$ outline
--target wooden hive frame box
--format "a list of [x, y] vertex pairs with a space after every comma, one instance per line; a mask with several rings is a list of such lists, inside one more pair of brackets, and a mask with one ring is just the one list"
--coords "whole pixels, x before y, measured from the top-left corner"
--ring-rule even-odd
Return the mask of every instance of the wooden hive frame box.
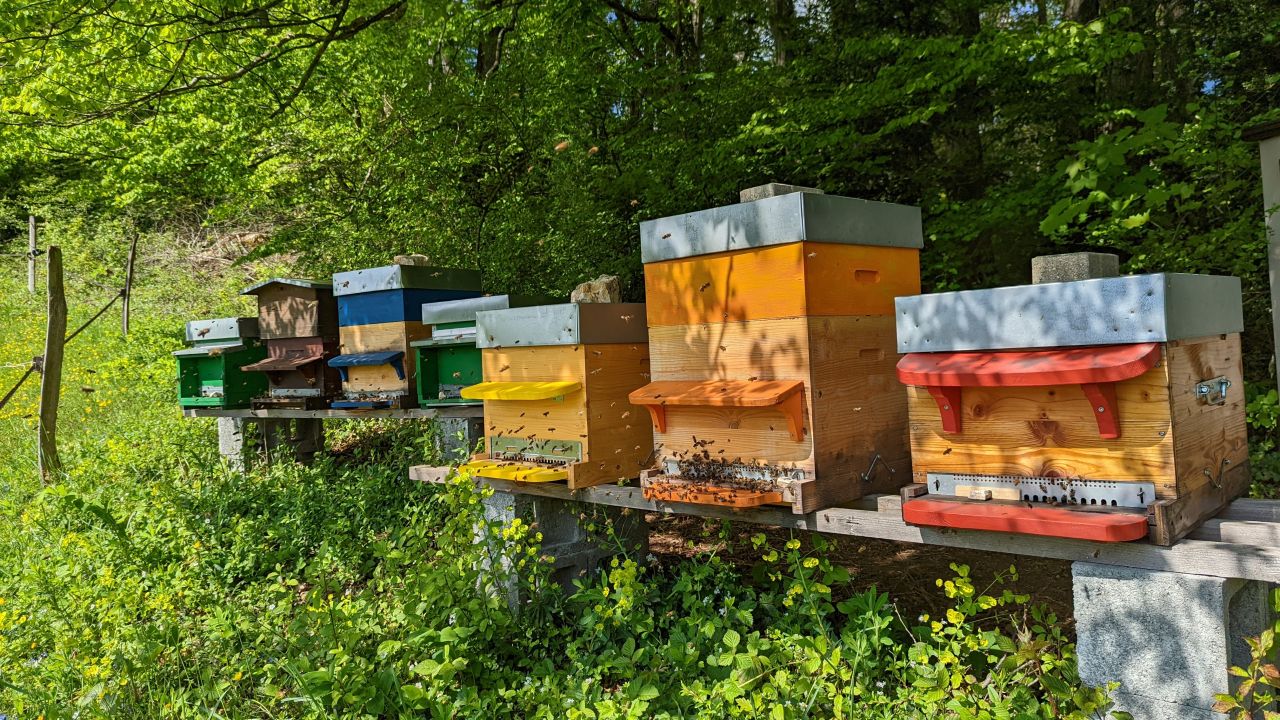
[[895, 381], [893, 297], [918, 292], [922, 232], [918, 208], [807, 192], [792, 193], [641, 223], [653, 382], [630, 395], [631, 402], [649, 411], [655, 431], [656, 468], [641, 477], [648, 498], [740, 506], [783, 502], [802, 514], [871, 493], [893, 491], [910, 480], [905, 396]]
[[338, 306], [339, 355], [329, 360], [329, 365], [337, 369], [342, 378], [343, 398], [331, 405], [336, 408], [408, 408], [417, 406], [416, 372], [410, 343], [431, 337], [431, 327], [420, 323], [421, 308], [424, 303], [480, 296], [480, 276], [478, 271], [398, 264], [389, 266], [338, 273], [333, 276], [333, 287]]
[[897, 314], [901, 380], [908, 384], [916, 499], [904, 502], [904, 517], [911, 523], [1118, 541], [1150, 536], [1157, 544], [1170, 545], [1248, 489], [1249, 475], [1240, 343], [1242, 320], [1239, 280], [1234, 277], [1158, 273], [900, 298]]
[[178, 370], [180, 407], [195, 407], [235, 409], [249, 407], [252, 399], [266, 391], [267, 380], [262, 374], [242, 371], [241, 366], [260, 360], [266, 355], [266, 350], [258, 337], [257, 318], [223, 318], [192, 321], [186, 324], [186, 338], [192, 347], [174, 352]]
[[547, 305], [477, 313], [477, 344], [482, 350], [483, 382], [461, 390], [462, 398], [483, 400], [486, 450], [463, 468], [475, 475], [521, 482], [566, 482], [571, 489], [634, 479], [646, 464], [654, 446], [649, 422], [627, 403], [627, 394], [648, 382], [649, 362], [643, 303]]
[[268, 395], [252, 400], [253, 408], [324, 409], [341, 390], [339, 373], [326, 362], [338, 354], [338, 334], [337, 305], [329, 282], [288, 278], [275, 278], [247, 288], [240, 294], [256, 296], [258, 306], [258, 323], [260, 335], [267, 345], [267, 358], [243, 367], [244, 371], [264, 373], [269, 381]]
[[480, 383], [483, 379], [481, 351], [477, 346], [476, 314], [481, 311], [496, 310], [546, 303], [546, 299], [537, 300], [506, 295], [494, 295], [481, 297], [427, 303], [422, 305], [422, 324], [431, 328], [431, 338], [413, 341], [409, 344], [414, 350], [415, 369], [419, 407], [444, 407], [464, 405], [482, 405], [482, 400], [461, 398], [461, 388]]

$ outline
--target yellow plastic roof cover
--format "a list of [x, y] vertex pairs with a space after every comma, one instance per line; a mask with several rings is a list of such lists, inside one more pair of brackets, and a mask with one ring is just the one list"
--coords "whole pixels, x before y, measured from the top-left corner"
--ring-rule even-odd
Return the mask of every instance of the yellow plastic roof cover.
[[523, 401], [536, 401], [563, 397], [581, 389], [581, 383], [573, 381], [538, 382], [526, 381], [489, 381], [463, 388], [460, 392], [461, 397], [465, 399]]

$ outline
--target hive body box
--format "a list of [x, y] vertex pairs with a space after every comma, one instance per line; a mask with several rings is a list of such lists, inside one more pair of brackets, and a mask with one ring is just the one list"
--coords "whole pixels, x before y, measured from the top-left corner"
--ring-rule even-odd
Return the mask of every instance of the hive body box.
[[253, 398], [265, 392], [267, 383], [263, 374], [242, 371], [241, 366], [260, 360], [265, 356], [266, 350], [258, 337], [258, 327], [256, 318], [223, 318], [188, 322], [186, 326], [186, 339], [194, 347], [174, 352], [178, 364], [179, 398], [181, 407], [232, 408], [247, 408]]
[[1240, 344], [1242, 321], [1239, 282], [1237, 278], [1160, 273], [899, 298], [897, 305], [901, 379], [908, 384], [914, 479], [930, 494], [903, 504], [908, 522], [1110, 540], [1131, 540], [1149, 534], [1158, 544], [1171, 544], [1245, 490], [1249, 479]]
[[921, 225], [917, 208], [802, 192], [641, 223], [653, 383], [630, 395], [631, 402], [649, 411], [655, 430], [656, 468], [641, 479], [650, 498], [745, 506], [773, 503], [790, 504], [796, 512], [807, 512], [872, 493], [895, 490], [910, 480], [905, 395], [895, 378], [893, 297], [918, 292]]
[[480, 296], [480, 277], [477, 271], [406, 265], [391, 266], [334, 274], [333, 289], [337, 302], [340, 354], [328, 361], [342, 376], [343, 398], [332, 405], [336, 408], [414, 407], [418, 402], [410, 342], [430, 338], [432, 328], [419, 322], [423, 303]]
[[627, 403], [627, 394], [648, 382], [649, 358], [644, 319], [644, 304], [614, 304], [565, 304], [490, 311], [477, 313], [477, 345], [482, 349], [483, 383], [462, 389], [462, 398], [483, 400], [486, 450], [466, 467], [475, 475], [525, 482], [565, 481], [572, 489], [635, 478], [646, 464], [654, 446], [648, 419]]
[[265, 373], [269, 384], [267, 396], [253, 399], [254, 408], [292, 408], [313, 409], [324, 408], [341, 391], [339, 373], [326, 362], [337, 354], [338, 338], [337, 307], [330, 282], [285, 278], [276, 278], [247, 288], [242, 294], [256, 296], [258, 303], [258, 324], [260, 335], [267, 345], [267, 358], [243, 367], [245, 371]]
[[483, 401], [462, 398], [460, 392], [462, 388], [480, 383], [483, 379], [480, 349], [476, 346], [476, 314], [481, 311], [495, 310], [532, 305], [535, 301], [504, 295], [497, 295], [422, 304], [422, 324], [431, 328], [431, 338], [410, 342], [414, 349], [419, 407], [442, 407], [464, 405], [480, 405]]

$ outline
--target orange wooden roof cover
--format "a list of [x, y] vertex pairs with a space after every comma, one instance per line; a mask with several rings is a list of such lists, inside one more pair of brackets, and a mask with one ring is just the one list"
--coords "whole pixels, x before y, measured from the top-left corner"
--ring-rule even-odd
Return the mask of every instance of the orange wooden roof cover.
[[658, 432], [666, 432], [665, 406], [723, 407], [777, 407], [786, 417], [791, 437], [798, 442], [803, 439], [803, 380], [719, 380], [715, 381], [654, 381], [630, 393], [628, 398], [632, 404], [644, 406], [648, 409]]
[[1094, 409], [1101, 438], [1119, 438], [1119, 414], [1114, 383], [1140, 376], [1158, 364], [1162, 351], [1158, 342], [1120, 345], [1080, 347], [1047, 350], [910, 353], [902, 357], [897, 366], [899, 379], [906, 384], [926, 387], [938, 404], [944, 431], [955, 434], [961, 431], [962, 387], [994, 387], [1080, 385]]

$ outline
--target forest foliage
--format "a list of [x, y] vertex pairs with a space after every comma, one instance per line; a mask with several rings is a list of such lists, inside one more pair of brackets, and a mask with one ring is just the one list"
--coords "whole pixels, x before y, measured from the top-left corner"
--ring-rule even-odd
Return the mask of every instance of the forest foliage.
[[1270, 356], [1261, 196], [1255, 147], [1240, 140], [1241, 127], [1280, 116], [1280, 6], [1273, 0], [1157, 0], [1131, 4], [1105, 0], [878, 2], [866, 0], [486, 0], [464, 3], [405, 0], [245, 0], [214, 4], [130, 1], [8, 3], [0, 14], [0, 201], [13, 242], [29, 209], [54, 225], [75, 221], [89, 233], [252, 233], [257, 254], [296, 253], [316, 272], [380, 263], [399, 252], [424, 252], [440, 262], [483, 268], [490, 289], [566, 293], [576, 282], [603, 272], [621, 275], [630, 298], [640, 297], [637, 221], [733, 201], [739, 188], [774, 180], [821, 187], [831, 193], [920, 205], [926, 215], [925, 289], [954, 289], [1026, 281], [1030, 257], [1055, 250], [1102, 249], [1120, 253], [1127, 271], [1194, 271], [1239, 274], [1246, 286], [1250, 378], [1265, 377]]

